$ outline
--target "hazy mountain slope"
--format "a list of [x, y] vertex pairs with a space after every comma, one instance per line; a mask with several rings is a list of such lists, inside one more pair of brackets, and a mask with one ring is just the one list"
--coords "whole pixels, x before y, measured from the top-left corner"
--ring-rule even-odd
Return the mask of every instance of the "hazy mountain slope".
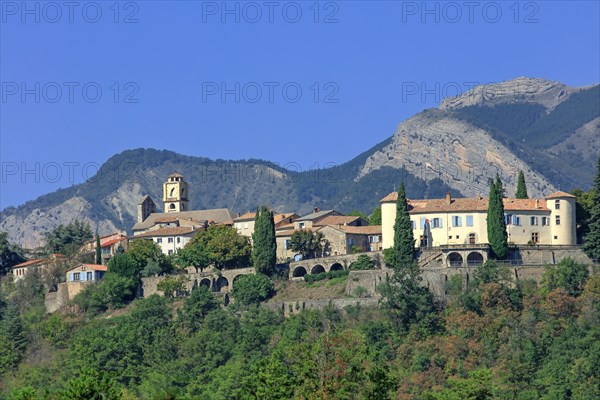
[[426, 110], [402, 122], [393, 136], [345, 163], [328, 169], [299, 172], [262, 160], [227, 161], [180, 155], [173, 152], [150, 149], [129, 150], [113, 156], [102, 166], [97, 175], [84, 183], [48, 194], [17, 207], [8, 208], [0, 212], [0, 230], [9, 232], [10, 239], [31, 248], [42, 243], [43, 233], [60, 223], [67, 223], [77, 218], [86, 220], [105, 233], [119, 228], [129, 230], [134, 222], [137, 201], [145, 194], [150, 194], [161, 208], [162, 183], [173, 170], [182, 173], [190, 185], [190, 206], [195, 209], [227, 207], [234, 212], [251, 210], [261, 204], [270, 204], [275, 210], [306, 213], [316, 206], [347, 212], [356, 209], [369, 213], [381, 198], [397, 188], [400, 181], [406, 182], [408, 196], [413, 198], [438, 197], [451, 189], [454, 196], [487, 194], [489, 178], [501, 174], [508, 194], [514, 194], [514, 181], [519, 170], [525, 171], [530, 195], [540, 196], [556, 189], [569, 190], [575, 187], [589, 188], [600, 148], [600, 86], [580, 89], [541, 79], [518, 78], [514, 80], [477, 88], [458, 97], [444, 100], [438, 109]]

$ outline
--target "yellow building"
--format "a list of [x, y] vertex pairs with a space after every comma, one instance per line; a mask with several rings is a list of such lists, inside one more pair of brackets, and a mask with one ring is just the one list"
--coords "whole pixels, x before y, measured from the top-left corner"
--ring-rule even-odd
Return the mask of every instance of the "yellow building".
[[[424, 241], [424, 228], [428, 221], [431, 228], [431, 246], [451, 245], [488, 244], [486, 218], [489, 198], [478, 197], [474, 198], [454, 198], [448, 193], [444, 199], [408, 200], [409, 215], [412, 222], [416, 248]], [[576, 245], [576, 237], [575, 196], [564, 192], [556, 192], [543, 199], [524, 199], [504, 198], [505, 217], [509, 243], [520, 244], [568, 245]], [[393, 192], [381, 200], [382, 214], [382, 237], [384, 249], [393, 246], [393, 227], [395, 222], [397, 193]]]
[[167, 177], [167, 182], [163, 183], [163, 193], [164, 211], [165, 213], [187, 211], [189, 210], [188, 193], [188, 185], [181, 174], [177, 173], [173, 173]]

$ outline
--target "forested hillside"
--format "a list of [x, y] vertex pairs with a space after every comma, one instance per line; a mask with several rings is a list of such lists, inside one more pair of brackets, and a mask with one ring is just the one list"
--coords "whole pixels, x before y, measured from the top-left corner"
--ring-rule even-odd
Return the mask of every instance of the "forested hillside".
[[438, 303], [431, 312], [404, 327], [394, 315], [381, 310], [352, 307], [303, 312], [284, 320], [280, 314], [255, 304], [231, 304], [223, 309], [213, 295], [201, 288], [185, 299], [154, 296], [135, 301], [125, 310], [96, 315], [75, 313], [44, 315], [35, 289], [15, 297], [2, 297], [0, 331], [0, 397], [11, 399], [387, 399], [597, 399], [600, 395], [600, 275], [588, 277], [586, 268], [567, 261], [547, 270], [543, 284], [538, 287], [533, 281], [522, 281], [515, 286], [495, 263], [482, 268], [467, 290], [459, 279], [448, 282], [448, 304]]

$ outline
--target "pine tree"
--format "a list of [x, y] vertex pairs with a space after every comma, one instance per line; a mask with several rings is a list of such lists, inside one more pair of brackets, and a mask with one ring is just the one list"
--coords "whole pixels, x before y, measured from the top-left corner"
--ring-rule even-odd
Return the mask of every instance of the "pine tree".
[[102, 264], [102, 258], [101, 247], [100, 238], [98, 232], [96, 231], [96, 239], [95, 258], [95, 264], [100, 265]]
[[276, 258], [276, 246], [275, 227], [273, 214], [265, 205], [257, 210], [255, 221], [254, 232], [252, 236], [253, 241], [252, 258], [254, 266], [257, 272], [267, 275], [271, 275], [275, 272]]
[[404, 183], [401, 183], [396, 204], [396, 217], [394, 227], [394, 245], [393, 250], [394, 264], [397, 266], [403, 263], [412, 262], [414, 258], [414, 239], [411, 220], [410, 219], [408, 211], [408, 205], [406, 197]]
[[523, 171], [519, 171], [517, 189], [516, 194], [516, 198], [519, 199], [529, 199], [528, 195]]
[[504, 217], [503, 195], [504, 191], [499, 177], [497, 176], [496, 181], [490, 180], [490, 188], [487, 215], [487, 229], [488, 239], [494, 258], [502, 259], [502, 258], [506, 257], [508, 249], [507, 240], [508, 239]]
[[594, 185], [592, 189], [592, 206], [590, 210], [590, 216], [588, 223], [589, 230], [584, 238], [583, 249], [589, 257], [596, 260], [600, 260], [600, 157], [599, 157], [596, 176], [594, 181]]

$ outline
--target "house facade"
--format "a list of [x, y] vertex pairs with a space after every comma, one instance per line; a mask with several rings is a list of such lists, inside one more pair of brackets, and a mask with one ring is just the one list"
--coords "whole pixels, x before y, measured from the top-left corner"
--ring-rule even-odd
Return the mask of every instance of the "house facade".
[[136, 235], [132, 239], [152, 240], [161, 250], [163, 254], [168, 255], [174, 254], [180, 249], [184, 247], [196, 234], [200, 229], [204, 229], [204, 227], [198, 227], [175, 226], [171, 227], [166, 227], [152, 230]]
[[13, 276], [14, 282], [24, 278], [28, 273], [34, 270], [38, 270], [42, 273], [46, 273], [51, 266], [57, 266], [62, 263], [66, 262], [66, 257], [61, 254], [53, 254], [46, 258], [34, 259], [15, 265], [11, 269]]
[[103, 265], [91, 264], [80, 264], [66, 272], [66, 280], [69, 299], [72, 299], [88, 285], [102, 280], [107, 270], [107, 267]]
[[[430, 240], [432, 246], [449, 245], [464, 245], [487, 244], [487, 218], [488, 198], [479, 197], [473, 198], [454, 198], [448, 193], [444, 199], [408, 200], [409, 213], [412, 224], [416, 248], [424, 245], [427, 239], [425, 229], [427, 222], [430, 227]], [[505, 219], [509, 244], [576, 245], [575, 196], [564, 192], [556, 192], [543, 199], [526, 199], [504, 198]], [[394, 226], [396, 211], [397, 192], [393, 192], [381, 200], [382, 214], [382, 248], [393, 247]]]

